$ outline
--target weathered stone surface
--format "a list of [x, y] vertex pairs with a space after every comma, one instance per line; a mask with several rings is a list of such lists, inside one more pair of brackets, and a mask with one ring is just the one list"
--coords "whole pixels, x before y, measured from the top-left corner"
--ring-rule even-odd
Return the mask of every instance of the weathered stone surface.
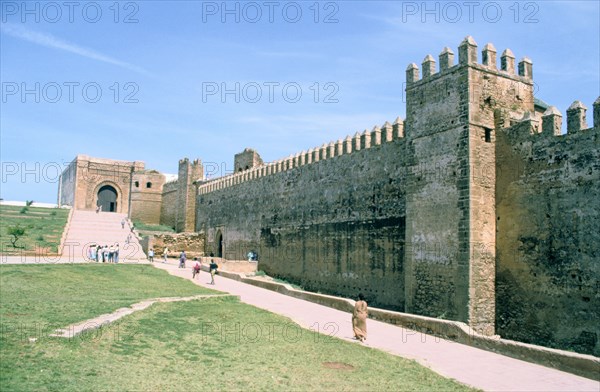
[[498, 180], [496, 184], [497, 224], [497, 332], [502, 336], [525, 342], [575, 350], [579, 352], [600, 356], [600, 297], [598, 293], [600, 273], [600, 128], [560, 136], [546, 137], [532, 133], [526, 124], [517, 124], [500, 134], [496, 142]]
[[[94, 158], [84, 155], [78, 155], [62, 173], [59, 180], [58, 205], [68, 205], [76, 209], [85, 210], [96, 210], [99, 190], [106, 186], [111, 187], [116, 194], [114, 203], [111, 207], [118, 213], [129, 213], [129, 205], [130, 193], [143, 192], [143, 190], [133, 189], [133, 171], [144, 172], [144, 163]], [[161, 178], [156, 178], [157, 185], [160, 189], [164, 180], [164, 175], [161, 182]]]
[[181, 250], [185, 250], [188, 259], [199, 258], [205, 256], [205, 238], [203, 234], [199, 233], [177, 233], [171, 234], [166, 233], [162, 234], [158, 234], [150, 235], [147, 241], [143, 245], [146, 254], [149, 248], [153, 248], [155, 253], [155, 259], [159, 259], [162, 257], [165, 247], [167, 247], [169, 257], [179, 257]]
[[[198, 200], [197, 229], [206, 233], [208, 249], [237, 259], [251, 249], [260, 252], [260, 268], [313, 289], [346, 296], [365, 290], [373, 304], [414, 313], [463, 321], [482, 334], [492, 335], [496, 330], [508, 338], [598, 354], [598, 299], [589, 291], [581, 300], [576, 328], [569, 328], [567, 321], [573, 299], [553, 300], [531, 302], [527, 291], [557, 284], [550, 270], [538, 267], [534, 277], [523, 273], [523, 267], [510, 258], [511, 249], [521, 249], [519, 237], [534, 238], [536, 243], [551, 237], [554, 243], [571, 240], [572, 233], [597, 232], [598, 196], [598, 151], [597, 130], [582, 132], [589, 140], [571, 143], [560, 134], [561, 116], [555, 108], [544, 113], [534, 104], [531, 60], [524, 59], [516, 75], [513, 54], [509, 48], [502, 53], [501, 70], [496, 69], [495, 48], [490, 44], [484, 48], [485, 65], [477, 63], [477, 44], [468, 36], [459, 48], [459, 65], [445, 59], [437, 74], [429, 55], [424, 62], [424, 77], [420, 81], [416, 64], [407, 66], [407, 120], [400, 125], [385, 123], [379, 136], [376, 128], [367, 149], [367, 133], [338, 141], [334, 159], [316, 162], [307, 159], [302, 165], [229, 188], [201, 188]], [[600, 242], [593, 234], [589, 244], [567, 250], [580, 260], [582, 279], [589, 289], [598, 286], [597, 262]], [[555, 225], [569, 229], [549, 231], [540, 212], [569, 210], [563, 198], [576, 202], [579, 220], [569, 227], [561, 217]], [[544, 159], [557, 159], [574, 174], [562, 179], [565, 183], [547, 182], [548, 167], [541, 164]], [[582, 105], [570, 109], [580, 129], [585, 127]], [[565, 251], [552, 257], [565, 262]], [[533, 152], [539, 155], [540, 163], [530, 159]], [[511, 176], [529, 174], [515, 182]], [[531, 186], [528, 175], [541, 185]], [[529, 138], [537, 138], [537, 148]]]
[[254, 168], [263, 165], [263, 161], [260, 156], [254, 149], [246, 148], [243, 152], [236, 154], [234, 158], [234, 172], [240, 172]]
[[[204, 182], [200, 161], [180, 160], [178, 181], [166, 183], [161, 190], [132, 195], [132, 212], [147, 220], [154, 220], [160, 199], [160, 221], [183, 231], [198, 231], [198, 255], [209, 253], [232, 260], [244, 260], [249, 251], [258, 252], [260, 269], [303, 285], [306, 289], [353, 297], [362, 290], [372, 305], [423, 315], [462, 321], [483, 335], [498, 333], [507, 338], [600, 355], [600, 298], [598, 294], [600, 271], [600, 100], [593, 103], [594, 127], [587, 130], [585, 105], [577, 100], [567, 111], [568, 135], [561, 135], [562, 115], [556, 108], [534, 101], [531, 59], [522, 59], [515, 74], [515, 56], [509, 48], [502, 53], [500, 70], [496, 64], [496, 48], [490, 43], [482, 50], [482, 63], [478, 63], [477, 43], [467, 36], [458, 49], [459, 63], [454, 65], [453, 52], [446, 47], [441, 54], [439, 73], [431, 56], [424, 58], [422, 80], [414, 62], [406, 70], [406, 118], [314, 148], [265, 165], [256, 151], [249, 149], [235, 156], [235, 173]], [[79, 190], [77, 181], [64, 181], [87, 173], [74, 164], [63, 175], [61, 199], [72, 200]], [[157, 175], [134, 163], [126, 170], [142, 183]], [[173, 247], [191, 249], [191, 244], [173, 242]]]

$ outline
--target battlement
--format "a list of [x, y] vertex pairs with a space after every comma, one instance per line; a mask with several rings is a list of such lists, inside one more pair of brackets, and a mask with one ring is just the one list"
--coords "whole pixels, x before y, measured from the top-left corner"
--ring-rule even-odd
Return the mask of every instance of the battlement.
[[[551, 106], [541, 115], [526, 111], [522, 118], [516, 120], [510, 128], [517, 126], [521, 132], [524, 126], [529, 132], [523, 132], [523, 137], [530, 135], [538, 135], [559, 137], [564, 136], [561, 131], [562, 127], [563, 116], [559, 110], [555, 106]], [[593, 126], [588, 128], [586, 117], [587, 108], [581, 101], [577, 100], [572, 103], [566, 111], [567, 117], [567, 135], [572, 135], [584, 131], [600, 131], [600, 96], [593, 104]]]
[[282, 159], [211, 180], [204, 183], [198, 187], [198, 195], [204, 194], [230, 187], [241, 183], [286, 171], [303, 166], [338, 157], [344, 155], [348, 155], [358, 151], [374, 148], [384, 144], [404, 140], [404, 123], [399, 116], [393, 124], [386, 122], [380, 127], [376, 126], [370, 131], [366, 129], [361, 133], [357, 132], [352, 136], [348, 136], [335, 142], [332, 141], [299, 153], [294, 154]]
[[517, 69], [515, 66], [515, 57], [513, 53], [510, 49], [505, 49], [501, 55], [499, 69], [497, 62], [497, 51], [493, 44], [489, 43], [485, 45], [482, 51], [482, 59], [480, 64], [478, 60], [477, 50], [478, 46], [473, 37], [467, 36], [460, 44], [458, 50], [458, 64], [454, 64], [455, 55], [451, 48], [445, 47], [439, 55], [439, 68], [436, 73], [436, 62], [433, 56], [429, 54], [423, 60], [421, 66], [423, 75], [421, 80], [419, 74], [419, 67], [414, 63], [409, 64], [406, 70], [406, 79], [407, 87], [417, 84], [453, 71], [461, 67], [466, 66], [476, 67], [489, 72], [531, 83], [533, 78], [533, 63], [528, 57], [524, 57], [519, 61]]

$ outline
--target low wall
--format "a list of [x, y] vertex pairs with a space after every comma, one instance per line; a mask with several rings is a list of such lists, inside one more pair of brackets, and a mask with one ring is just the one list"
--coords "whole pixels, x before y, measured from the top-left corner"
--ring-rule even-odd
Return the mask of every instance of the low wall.
[[[202, 258], [205, 254], [204, 250], [205, 246], [204, 235], [200, 233], [163, 233], [151, 234], [146, 237], [147, 239], [144, 245], [144, 249], [146, 252], [151, 246], [154, 250], [156, 259], [161, 257], [166, 246], [168, 249], [168, 256], [170, 257], [179, 258], [180, 250], [185, 250], [187, 258], [191, 260], [195, 257]], [[243, 273], [247, 271], [239, 271]]]
[[73, 213], [74, 209], [70, 208], [65, 227], [64, 227], [60, 242], [58, 247], [58, 251], [57, 253], [58, 255], [62, 255], [64, 248], [64, 243], [67, 237], [70, 226]]
[[257, 271], [257, 263], [244, 260], [226, 260], [221, 258], [213, 257], [200, 257], [199, 259], [203, 264], [208, 265], [210, 262], [210, 260], [214, 260], [219, 267], [219, 271], [222, 271], [238, 273], [253, 273]]
[[[588, 355], [554, 349], [503, 339], [496, 335], [492, 337], [481, 335], [475, 332], [464, 323], [404, 313], [369, 307], [369, 318], [380, 321], [404, 327], [419, 332], [437, 336], [463, 344], [494, 352], [514, 358], [561, 370], [591, 379], [600, 381], [600, 358]], [[247, 277], [241, 274], [220, 270], [219, 275], [296, 298], [316, 303], [339, 310], [351, 313], [354, 308], [355, 301], [344, 298], [314, 293], [295, 289], [289, 285]], [[208, 267], [203, 266], [204, 270], [208, 271]]]

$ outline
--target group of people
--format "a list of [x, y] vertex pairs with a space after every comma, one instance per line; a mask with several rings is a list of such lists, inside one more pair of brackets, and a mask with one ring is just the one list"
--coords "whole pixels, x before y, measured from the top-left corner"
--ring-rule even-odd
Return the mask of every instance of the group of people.
[[116, 243], [109, 246], [107, 245], [91, 245], [88, 249], [88, 259], [97, 262], [119, 263], [119, 245], [120, 244]]
[[[150, 262], [154, 262], [154, 260], [155, 252], [153, 248], [150, 248], [148, 251], [148, 259]], [[167, 263], [168, 253], [169, 252], [168, 247], [165, 247], [162, 254], [163, 259], [163, 263]]]
[[[367, 330], [368, 306], [365, 297], [362, 293], [359, 293], [352, 315], [352, 323], [354, 338], [362, 343], [367, 339]], [[219, 268], [216, 262], [211, 258], [209, 266], [209, 272], [211, 276], [211, 280], [210, 284], [215, 285], [215, 280], [214, 278], [217, 273]], [[194, 257], [195, 264], [192, 268], [192, 279], [195, 279], [200, 274], [202, 263]], [[184, 250], [182, 250], [179, 259], [179, 268], [185, 268], [185, 263], [187, 258]], [[258, 256], [255, 252], [251, 251], [248, 255], [249, 262], [257, 260]], [[168, 249], [166, 247], [163, 253], [165, 261], [166, 261]], [[149, 252], [150, 262], [154, 254], [153, 248]], [[213, 257], [213, 253], [209, 256]]]
[[[214, 276], [217, 274], [218, 270], [218, 266], [214, 260], [215, 259], [211, 259], [211, 261], [209, 265], [209, 272], [211, 276], [211, 280], [210, 284], [214, 285], [215, 283]], [[192, 279], [194, 279], [198, 274], [198, 277], [201, 270], [201, 262], [195, 258], [193, 259], [197, 261], [193, 267], [192, 272]]]

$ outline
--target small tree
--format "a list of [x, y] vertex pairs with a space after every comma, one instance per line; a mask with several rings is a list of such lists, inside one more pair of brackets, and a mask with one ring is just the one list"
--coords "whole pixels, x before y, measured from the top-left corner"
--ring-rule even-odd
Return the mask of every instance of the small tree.
[[18, 225], [14, 226], [11, 226], [7, 227], [7, 231], [9, 235], [13, 236], [13, 240], [12, 238], [11, 241], [13, 248], [18, 249], [24, 249], [24, 246], [19, 246], [15, 243], [25, 234], [26, 231], [25, 228], [21, 227]]

